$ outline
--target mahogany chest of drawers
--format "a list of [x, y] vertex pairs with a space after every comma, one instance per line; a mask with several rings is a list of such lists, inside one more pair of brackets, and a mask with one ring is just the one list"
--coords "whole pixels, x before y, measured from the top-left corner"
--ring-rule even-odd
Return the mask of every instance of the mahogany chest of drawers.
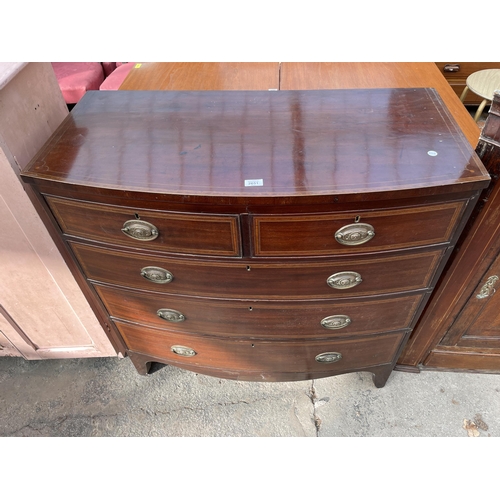
[[178, 92], [144, 91], [88, 92], [23, 173], [22, 178], [33, 185], [46, 209], [45, 217], [105, 330], [120, 351], [129, 356], [140, 373], [147, 374], [152, 362], [170, 364], [205, 374], [243, 380], [276, 381], [309, 379], [356, 371], [372, 371], [376, 387], [384, 386], [411, 332], [482, 189], [489, 184], [489, 176], [433, 89], [379, 89], [373, 90]]

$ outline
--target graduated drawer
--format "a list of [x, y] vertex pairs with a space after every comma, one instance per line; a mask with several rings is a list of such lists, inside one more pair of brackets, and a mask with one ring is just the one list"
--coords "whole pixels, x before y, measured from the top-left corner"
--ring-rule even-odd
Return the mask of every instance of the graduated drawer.
[[92, 280], [145, 290], [175, 294], [226, 298], [320, 298], [349, 297], [374, 294], [401, 292], [425, 288], [429, 286], [443, 254], [443, 249], [428, 250], [424, 252], [351, 259], [342, 258], [326, 263], [294, 263], [264, 264], [256, 262], [230, 262], [196, 261], [145, 255], [129, 252], [101, 248], [71, 241], [71, 246], [87, 277]]
[[[260, 257], [293, 256], [315, 256], [336, 255], [401, 249], [449, 242], [467, 202], [463, 200], [447, 203], [398, 209], [378, 210], [366, 212], [299, 215], [254, 215], [252, 223], [254, 238], [254, 255]], [[343, 238], [347, 243], [338, 242]], [[371, 228], [375, 236], [370, 236]]]
[[233, 337], [272, 338], [286, 339], [291, 337], [312, 338], [358, 335], [397, 330], [409, 328], [422, 297], [421, 293], [402, 296], [388, 296], [369, 299], [363, 299], [292, 301], [260, 301], [208, 299], [173, 296], [142, 292], [101, 285], [94, 285], [98, 293], [111, 316], [115, 318], [184, 333], [220, 335]]
[[[81, 237], [112, 244], [174, 253], [236, 257], [240, 255], [239, 217], [235, 215], [208, 215], [168, 212], [152, 211], [91, 203], [47, 196], [46, 199], [63, 232], [68, 235]], [[153, 239], [136, 239], [145, 237]], [[130, 231], [126, 234], [122, 229]]]
[[293, 341], [279, 342], [240, 340], [232, 340], [209, 337], [192, 336], [117, 322], [115, 322], [129, 349], [138, 352], [164, 359], [167, 363], [191, 366], [196, 371], [196, 367], [216, 368], [228, 371], [271, 373], [321, 373], [329, 371], [333, 374], [357, 370], [366, 367], [391, 363], [394, 358], [403, 339], [404, 333], [394, 333], [354, 339], [346, 339], [331, 341]]

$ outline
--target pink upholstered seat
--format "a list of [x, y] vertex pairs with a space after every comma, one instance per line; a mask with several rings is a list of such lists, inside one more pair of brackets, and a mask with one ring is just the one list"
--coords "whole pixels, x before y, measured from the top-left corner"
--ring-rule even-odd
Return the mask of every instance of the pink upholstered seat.
[[133, 62], [129, 62], [118, 66], [104, 81], [100, 86], [100, 90], [118, 90], [121, 85], [133, 67], [135, 63]]
[[116, 68], [118, 64], [115, 62], [101, 62], [102, 65], [104, 73], [104, 77], [107, 78]]
[[67, 104], [75, 104], [80, 100], [87, 90], [98, 90], [104, 79], [104, 72], [101, 63], [97, 62], [72, 62], [68, 63], [62, 62], [51, 63], [55, 73], [64, 98]]

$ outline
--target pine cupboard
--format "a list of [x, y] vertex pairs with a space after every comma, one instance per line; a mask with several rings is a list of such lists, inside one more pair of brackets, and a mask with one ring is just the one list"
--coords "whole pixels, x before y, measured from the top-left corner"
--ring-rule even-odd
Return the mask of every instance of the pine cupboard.
[[42, 211], [36, 211], [37, 201], [30, 188], [21, 182], [20, 173], [66, 117], [68, 112], [50, 63], [0, 63], [0, 219], [3, 225], [0, 240], [0, 356], [14, 356], [32, 360], [47, 359], [117, 356], [117, 352], [102, 328], [51, 236], [51, 224], [44, 224]]

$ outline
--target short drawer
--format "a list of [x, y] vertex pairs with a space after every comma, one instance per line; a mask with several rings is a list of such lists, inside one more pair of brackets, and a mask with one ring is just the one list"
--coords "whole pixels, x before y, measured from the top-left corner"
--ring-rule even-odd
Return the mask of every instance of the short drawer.
[[208, 255], [231, 257], [240, 256], [241, 252], [239, 229], [239, 217], [235, 215], [205, 215], [144, 210], [77, 201], [46, 196], [46, 199], [63, 232], [68, 235], [81, 237], [103, 242], [130, 247], [183, 254]]
[[333, 374], [351, 371], [392, 362], [404, 337], [404, 332], [351, 339], [345, 339], [327, 342], [301, 341], [274, 342], [241, 340], [231, 340], [209, 337], [192, 336], [175, 333], [167, 333], [163, 331], [119, 322], [115, 322], [129, 349], [138, 352], [164, 359], [166, 363], [188, 365], [194, 369], [203, 367], [245, 372], [278, 373], [284, 372], [305, 374], [312, 373], [322, 373], [329, 371]]
[[400, 209], [352, 213], [315, 215], [254, 215], [252, 224], [254, 236], [254, 255], [260, 257], [293, 256], [318, 256], [394, 250], [449, 242], [454, 235], [454, 231], [467, 202], [463, 200], [448, 203]]
[[178, 332], [198, 334], [222, 335], [232, 337], [271, 338], [277, 339], [298, 338], [324, 338], [367, 334], [404, 329], [409, 327], [422, 298], [422, 294], [365, 299], [306, 301], [257, 301], [205, 299], [163, 295], [129, 290], [107, 286], [95, 285], [97, 291], [112, 317]]
[[286, 298], [290, 299], [347, 297], [408, 291], [426, 288], [430, 284], [444, 251], [440, 249], [365, 258], [339, 258], [326, 263], [296, 262], [265, 264], [249, 260], [241, 262], [220, 262], [197, 260], [189, 260], [146, 255], [102, 248], [78, 242], [69, 242], [87, 277], [91, 280], [162, 293], [225, 298]]

